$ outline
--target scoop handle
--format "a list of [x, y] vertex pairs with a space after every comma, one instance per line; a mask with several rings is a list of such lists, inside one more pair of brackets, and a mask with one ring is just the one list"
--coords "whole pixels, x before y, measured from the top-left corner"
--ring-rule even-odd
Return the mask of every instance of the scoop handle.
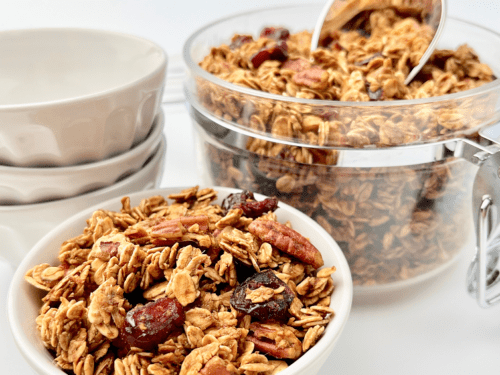
[[315, 51], [321, 45], [326, 36], [331, 35], [336, 31], [344, 27], [354, 17], [364, 11], [391, 8], [396, 8], [400, 11], [414, 13], [418, 11], [423, 17], [423, 23], [433, 31], [434, 35], [429, 45], [420, 58], [418, 64], [412, 68], [405, 80], [405, 85], [409, 85], [413, 79], [427, 62], [436, 48], [439, 39], [445, 24], [447, 9], [447, 0], [407, 0], [403, 1], [399, 0], [327, 0], [317, 20], [312, 36], [310, 50]]

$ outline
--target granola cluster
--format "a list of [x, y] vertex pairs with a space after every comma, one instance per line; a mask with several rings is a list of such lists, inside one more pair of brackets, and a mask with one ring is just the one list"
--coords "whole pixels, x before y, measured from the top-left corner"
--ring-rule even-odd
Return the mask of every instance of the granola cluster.
[[[303, 211], [323, 226], [342, 247], [351, 268], [354, 284], [358, 286], [384, 285], [407, 280], [430, 272], [450, 263], [471, 237], [469, 200], [475, 167], [451, 157], [441, 162], [410, 167], [350, 168], [336, 167], [338, 152], [334, 149], [291, 146], [279, 141], [290, 140], [308, 145], [360, 148], [386, 147], [443, 140], [458, 137], [475, 138], [478, 128], [494, 119], [498, 97], [492, 92], [480, 96], [411, 104], [403, 107], [383, 105], [398, 100], [440, 97], [478, 87], [496, 79], [489, 67], [483, 63], [469, 46], [463, 45], [454, 50], [436, 50], [424, 68], [408, 86], [404, 80], [433, 36], [418, 17], [403, 17], [396, 8], [365, 12], [354, 20], [358, 25], [358, 31], [340, 31], [325, 38], [322, 47], [310, 53], [311, 32], [307, 31], [292, 33], [282, 28], [265, 28], [257, 40], [248, 35], [235, 35], [230, 43], [214, 47], [200, 64], [203, 69], [217, 77], [242, 87], [289, 97], [324, 100], [316, 105], [274, 100], [239, 92], [200, 78], [196, 80], [197, 100], [211, 114], [257, 133], [271, 135], [277, 142], [249, 137], [244, 149], [225, 143], [225, 139], [202, 132], [203, 150], [207, 155], [205, 168], [213, 184], [246, 189], [273, 196]], [[378, 101], [375, 107], [358, 107], [355, 102]]]
[[[286, 368], [317, 342], [335, 313], [329, 306], [335, 286], [331, 277], [336, 267], [324, 267], [320, 252], [288, 223], [281, 224], [273, 211], [277, 207], [275, 200], [256, 201], [250, 192], [237, 194], [222, 205], [213, 204], [217, 191], [195, 187], [169, 196], [173, 203], [158, 195], [142, 200], [138, 207], [131, 207], [129, 197], [123, 198], [120, 212], [100, 210], [94, 212], [82, 234], [62, 243], [59, 254], [60, 265], [39, 264], [28, 271], [25, 278], [29, 283], [46, 292], [36, 323], [44, 345], [54, 356], [56, 365], [74, 375], [125, 374], [157, 375], [190, 374], [211, 375], [274, 374]], [[263, 207], [273, 209], [256, 215]]]

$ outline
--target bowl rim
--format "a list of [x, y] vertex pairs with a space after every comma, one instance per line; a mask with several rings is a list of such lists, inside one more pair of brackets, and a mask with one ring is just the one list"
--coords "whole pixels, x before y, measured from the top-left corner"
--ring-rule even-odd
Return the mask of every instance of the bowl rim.
[[159, 60], [157, 66], [146, 74], [130, 82], [94, 93], [53, 100], [28, 103], [10, 104], [0, 104], [0, 112], [7, 112], [17, 110], [65, 105], [69, 105], [83, 101], [96, 100], [131, 88], [160, 74], [166, 75], [166, 69], [168, 60], [168, 56], [164, 49], [158, 44], [146, 38], [126, 33], [96, 28], [72, 27], [45, 27], [43, 28], [29, 28], [0, 31], [0, 37], [4, 34], [39, 33], [52, 32], [67, 33], [69, 32], [93, 35], [110, 35], [126, 39], [138, 41], [155, 49], [159, 54]]
[[[188, 69], [197, 75], [212, 83], [237, 93], [249, 95], [258, 98], [303, 105], [338, 107], [362, 107], [360, 108], [372, 107], [379, 108], [409, 106], [419, 105], [433, 103], [446, 102], [452, 100], [469, 98], [477, 94], [486, 94], [500, 88], [500, 76], [493, 81], [472, 89], [450, 94], [426, 98], [416, 99], [409, 99], [386, 101], [371, 101], [367, 102], [345, 101], [341, 101], [317, 99], [308, 99], [284, 96], [257, 90], [241, 86], [228, 82], [209, 73], [200, 67], [191, 57], [190, 53], [191, 47], [196, 39], [209, 29], [217, 25], [235, 18], [265, 12], [272, 11], [300, 9], [305, 7], [310, 8], [315, 5], [322, 6], [321, 4], [303, 4], [305, 3], [288, 6], [283, 6], [263, 8], [246, 12], [242, 12], [221, 18], [206, 25], [197, 30], [189, 36], [184, 45], [182, 53], [184, 61]], [[500, 33], [491, 29], [463, 19], [447, 15], [446, 22], [453, 21], [477, 28], [490, 33], [500, 39]]]
[[22, 167], [7, 165], [0, 165], [0, 174], [9, 174], [18, 175], [21, 177], [27, 175], [31, 177], [35, 175], [42, 175], [45, 179], [49, 173], [51, 177], [63, 175], [70, 173], [77, 173], [86, 172], [103, 168], [112, 167], [114, 164], [126, 162], [128, 159], [132, 159], [137, 157], [148, 149], [157, 147], [161, 140], [160, 136], [163, 131], [165, 123], [165, 116], [161, 107], [153, 120], [151, 128], [144, 139], [132, 147], [111, 157], [93, 162], [80, 164], [61, 166], [39, 167]]
[[0, 205], [0, 214], [4, 213], [36, 210], [50, 207], [52, 205], [62, 205], [71, 203], [72, 200], [76, 200], [92, 198], [98, 195], [106, 194], [111, 192], [114, 190], [122, 188], [136, 179], [141, 177], [149, 168], [153, 168], [158, 162], [160, 162], [166, 152], [167, 142], [165, 135], [162, 135], [159, 144], [148, 158], [141, 168], [130, 175], [111, 185], [83, 194], [56, 200], [40, 202], [40, 203], [6, 205]]
[[[62, 233], [78, 223], [82, 224], [97, 209], [113, 205], [119, 207], [119, 196], [76, 213], [58, 225], [50, 231], [36, 243], [20, 263], [15, 272], [9, 287], [7, 302], [7, 316], [15, 342], [21, 353], [31, 366], [40, 373], [49, 375], [64, 374], [62, 370], [52, 364], [48, 365], [45, 357], [36, 349], [22, 332], [22, 324], [18, 312], [14, 309], [20, 294], [17, 292], [24, 281], [24, 273], [33, 266], [33, 259], [52, 241], [52, 237]], [[341, 249], [333, 239], [319, 224], [303, 213], [280, 201], [280, 207], [302, 220], [306, 220], [326, 242], [336, 249], [336, 267], [343, 275], [343, 286], [342, 306], [335, 311], [334, 318], [326, 328], [325, 333], [330, 326], [331, 335], [323, 336], [327, 340], [320, 340], [297, 360], [296, 365], [291, 372], [289, 367], [283, 371], [283, 375], [297, 374], [304, 370], [316, 359], [326, 354], [335, 344], [343, 330], [350, 314], [353, 297], [353, 288], [351, 272], [346, 259]], [[128, 194], [131, 200], [139, 199], [160, 194], [167, 196], [167, 191], [176, 192], [189, 187], [162, 187], [164, 188], [152, 189]], [[206, 186], [214, 188], [219, 194], [229, 193], [242, 190], [238, 189], [218, 186]], [[260, 200], [266, 197], [256, 192], [255, 197]]]

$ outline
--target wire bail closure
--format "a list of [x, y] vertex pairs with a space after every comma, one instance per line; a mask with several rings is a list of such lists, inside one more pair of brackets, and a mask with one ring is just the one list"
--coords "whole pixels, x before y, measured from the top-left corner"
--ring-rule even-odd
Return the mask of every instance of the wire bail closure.
[[499, 208], [500, 200], [500, 151], [489, 156], [481, 163], [480, 168], [476, 175], [473, 187], [473, 211], [476, 233], [476, 251], [467, 273], [467, 290], [476, 300], [480, 307], [487, 308], [500, 302], [500, 291], [495, 291], [495, 286], [500, 283], [500, 272], [498, 263], [500, 256], [500, 212]]

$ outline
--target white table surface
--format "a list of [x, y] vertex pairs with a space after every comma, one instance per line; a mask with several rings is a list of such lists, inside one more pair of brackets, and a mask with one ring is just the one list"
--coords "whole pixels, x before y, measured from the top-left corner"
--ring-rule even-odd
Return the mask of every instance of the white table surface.
[[[500, 306], [485, 310], [478, 307], [473, 299], [465, 293], [465, 276], [471, 254], [470, 250], [445, 276], [424, 285], [416, 291], [370, 301], [355, 300], [349, 320], [339, 341], [320, 374], [420, 375], [467, 374], [500, 374]], [[222, 17], [243, 11], [290, 3], [286, 0], [257, 0], [246, 2], [235, 0], [112, 0], [30, 0], [0, 0], [0, 30], [40, 27], [88, 27], [126, 32], [149, 38], [164, 47], [170, 57], [169, 73], [177, 74], [182, 67], [179, 56], [184, 42], [188, 35], [201, 26]], [[164, 187], [201, 184], [197, 170], [191, 125], [183, 103], [164, 105], [167, 114], [165, 131], [168, 141], [167, 158], [162, 183]], [[8, 285], [14, 271], [11, 265], [0, 257], [0, 368], [0, 374], [33, 374], [16, 349], [6, 320], [5, 305]], [[500, 0], [448, 0], [448, 14], [477, 23], [500, 32]], [[291, 3], [308, 2], [299, 0]]]

